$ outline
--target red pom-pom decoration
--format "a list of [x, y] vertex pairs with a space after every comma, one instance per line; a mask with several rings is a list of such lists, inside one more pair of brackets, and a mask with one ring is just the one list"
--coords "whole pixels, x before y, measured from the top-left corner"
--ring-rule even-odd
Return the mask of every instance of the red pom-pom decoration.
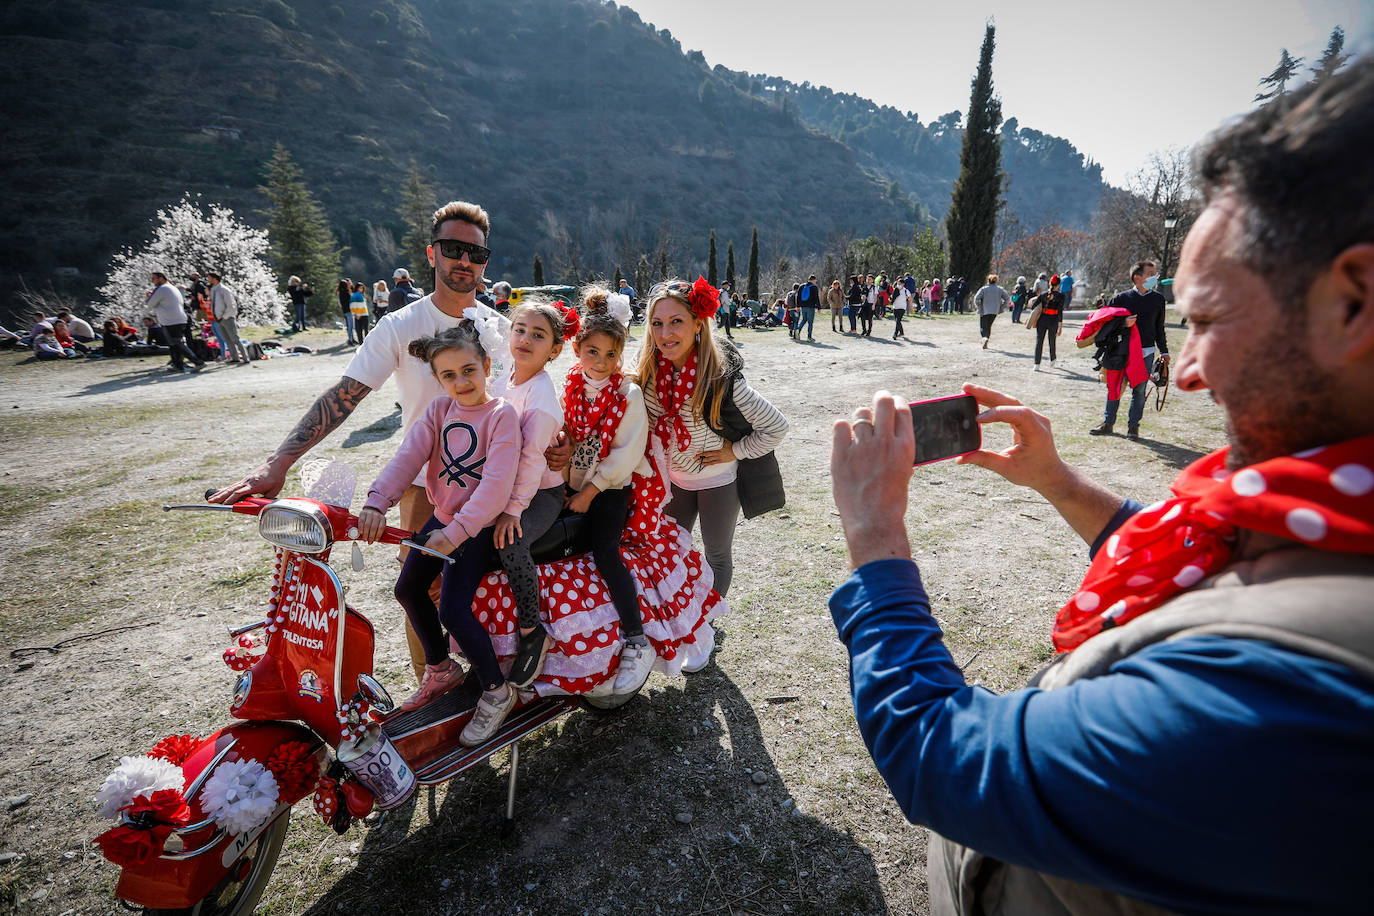
[[304, 741], [294, 741], [282, 744], [269, 753], [263, 763], [264, 767], [272, 773], [278, 786], [280, 800], [287, 804], [293, 804], [302, 798], [314, 788], [319, 777], [318, 760]]
[[190, 735], [171, 735], [158, 742], [148, 754], [147, 757], [162, 759], [176, 766], [182, 766], [186, 761], [203, 743], [200, 738]]
[[700, 275], [692, 286], [688, 297], [691, 310], [694, 316], [700, 320], [708, 320], [712, 318], [720, 306], [718, 291], [707, 282], [704, 277]]
[[581, 318], [576, 308], [567, 305], [560, 300], [554, 305], [561, 308], [565, 324], [563, 338], [565, 341], [573, 339], [580, 330], [581, 326]]

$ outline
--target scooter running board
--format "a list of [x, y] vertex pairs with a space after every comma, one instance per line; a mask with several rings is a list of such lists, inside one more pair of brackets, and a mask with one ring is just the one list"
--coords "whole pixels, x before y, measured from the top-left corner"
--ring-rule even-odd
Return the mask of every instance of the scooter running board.
[[432, 785], [444, 782], [473, 766], [482, 762], [498, 751], [512, 744], [562, 715], [577, 707], [576, 697], [553, 697], [534, 700], [521, 706], [509, 714], [499, 730], [490, 740], [474, 748], [458, 746], [424, 766], [415, 768], [417, 780], [421, 785]]

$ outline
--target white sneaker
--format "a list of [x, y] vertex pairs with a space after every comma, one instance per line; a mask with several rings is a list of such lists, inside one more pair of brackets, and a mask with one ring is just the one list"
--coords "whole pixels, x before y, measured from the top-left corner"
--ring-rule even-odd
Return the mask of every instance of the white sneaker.
[[459, 743], [466, 747], [474, 747], [484, 743], [493, 737], [514, 705], [517, 698], [516, 691], [508, 684], [504, 684], [505, 695], [501, 696], [494, 691], [484, 691], [479, 700], [472, 718], [459, 736]]
[[653, 647], [646, 640], [642, 643], [628, 642], [623, 645], [619, 656], [620, 660], [613, 686], [613, 694], [630, 694], [640, 690], [651, 672], [657, 657]]
[[1057, 365], [1055, 360], [1051, 360], [1049, 364], [1051, 368], [1053, 368]]
[[1033, 372], [1037, 372], [1041, 371], [1041, 364], [1037, 363], [1033, 365], [1032, 370]]

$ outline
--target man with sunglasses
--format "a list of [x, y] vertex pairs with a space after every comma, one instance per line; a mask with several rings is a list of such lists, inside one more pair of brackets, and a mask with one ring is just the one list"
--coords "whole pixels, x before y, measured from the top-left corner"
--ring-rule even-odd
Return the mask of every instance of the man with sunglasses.
[[[491, 222], [485, 210], [472, 202], [453, 201], [435, 211], [428, 256], [437, 280], [434, 292], [385, 315], [354, 354], [341, 379], [318, 398], [271, 457], [242, 480], [211, 495], [210, 502], [230, 503], [254, 494], [274, 498], [283, 488], [287, 472], [297, 460], [339, 426], [366, 396], [395, 374], [402, 413], [403, 434], [442, 390], [426, 363], [407, 355], [408, 343], [417, 338], [435, 335], [460, 323], [465, 309], [473, 307], [490, 251], [486, 244]], [[423, 469], [399, 503], [399, 527], [417, 530], [434, 511], [425, 491]], [[423, 677], [425, 656], [407, 622], [407, 640], [417, 680]]]

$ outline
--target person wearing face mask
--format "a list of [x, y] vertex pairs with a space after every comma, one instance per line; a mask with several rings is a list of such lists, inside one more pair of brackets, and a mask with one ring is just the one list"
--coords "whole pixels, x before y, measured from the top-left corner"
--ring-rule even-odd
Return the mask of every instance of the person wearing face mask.
[[[1142, 260], [1133, 265], [1131, 273], [1132, 288], [1117, 294], [1108, 303], [1108, 307], [1120, 307], [1130, 312], [1138, 329], [1147, 376], [1153, 372], [1156, 358], [1166, 363], [1170, 360], [1165, 327], [1165, 298], [1157, 291], [1158, 269], [1153, 260]], [[1131, 402], [1128, 414], [1128, 438], [1136, 441], [1139, 437], [1139, 428], [1143, 415], [1149, 378], [1131, 388]], [[1112, 434], [1117, 416], [1120, 400], [1112, 400], [1109, 388], [1102, 424], [1089, 430], [1090, 434], [1100, 436]]]

